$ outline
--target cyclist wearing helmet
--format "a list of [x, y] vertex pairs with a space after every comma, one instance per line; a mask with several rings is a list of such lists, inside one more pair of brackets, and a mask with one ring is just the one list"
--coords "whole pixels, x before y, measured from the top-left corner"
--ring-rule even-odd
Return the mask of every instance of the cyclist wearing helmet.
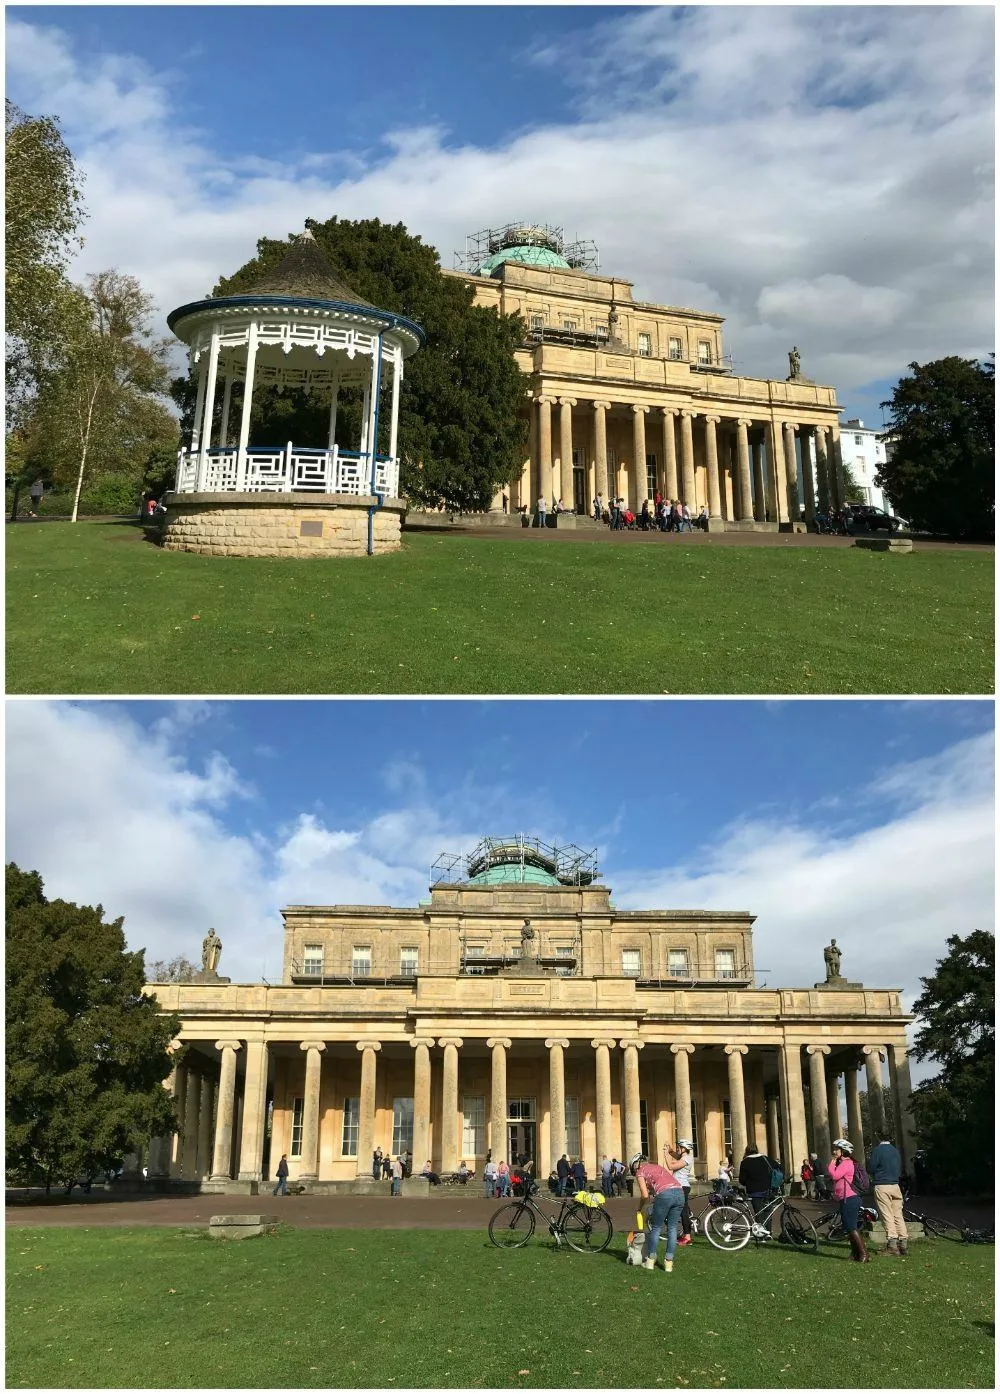
[[684, 1202], [681, 1214], [681, 1236], [678, 1242], [680, 1246], [691, 1244], [692, 1219], [689, 1204], [691, 1185], [691, 1167], [693, 1156], [693, 1141], [689, 1139], [678, 1139], [672, 1149], [668, 1144], [664, 1149], [665, 1164], [670, 1165], [670, 1158], [680, 1163], [676, 1171], [676, 1179], [683, 1189], [684, 1195]]
[[653, 1198], [643, 1253], [642, 1268], [654, 1269], [660, 1232], [666, 1222], [667, 1228], [666, 1254], [663, 1263], [665, 1272], [672, 1272], [679, 1220], [684, 1201], [684, 1192], [674, 1174], [684, 1163], [668, 1157], [662, 1167], [650, 1161], [641, 1153], [637, 1153], [628, 1161], [629, 1170], [634, 1178], [643, 1201]]
[[833, 1158], [826, 1169], [833, 1183], [834, 1199], [838, 1202], [842, 1226], [850, 1241], [853, 1260], [867, 1263], [870, 1259], [859, 1229], [860, 1196], [854, 1184], [855, 1165], [853, 1159], [853, 1144], [849, 1141], [840, 1137], [833, 1142]]

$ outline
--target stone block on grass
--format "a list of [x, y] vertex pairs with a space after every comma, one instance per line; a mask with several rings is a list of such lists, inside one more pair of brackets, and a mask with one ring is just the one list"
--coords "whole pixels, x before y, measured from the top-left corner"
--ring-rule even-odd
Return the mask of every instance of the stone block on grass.
[[234, 1215], [215, 1215], [210, 1218], [209, 1227], [209, 1237], [221, 1239], [241, 1239], [276, 1233], [279, 1221], [277, 1216], [260, 1214], [236, 1214]]

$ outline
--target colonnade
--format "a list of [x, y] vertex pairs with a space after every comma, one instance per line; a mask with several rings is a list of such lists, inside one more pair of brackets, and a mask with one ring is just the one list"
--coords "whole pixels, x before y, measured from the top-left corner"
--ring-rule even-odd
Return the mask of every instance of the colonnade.
[[[711, 523], [791, 522], [814, 521], [817, 509], [837, 508], [845, 501], [839, 427], [786, 419], [783, 414], [756, 418], [746, 404], [734, 415], [725, 413], [721, 404], [698, 410], [673, 404], [616, 403], [604, 398], [584, 399], [543, 394], [532, 398], [531, 459], [514, 491], [514, 507], [527, 505], [532, 512], [541, 496], [549, 509], [559, 500], [570, 509], [574, 500], [574, 440], [585, 455], [586, 506], [588, 513], [595, 496], [623, 495], [636, 512], [650, 496], [646, 456], [656, 456], [656, 489], [667, 499], [680, 499], [694, 512], [706, 505]], [[631, 448], [623, 461], [609, 459], [608, 412], [631, 413]], [[802, 498], [798, 487], [801, 461]]]

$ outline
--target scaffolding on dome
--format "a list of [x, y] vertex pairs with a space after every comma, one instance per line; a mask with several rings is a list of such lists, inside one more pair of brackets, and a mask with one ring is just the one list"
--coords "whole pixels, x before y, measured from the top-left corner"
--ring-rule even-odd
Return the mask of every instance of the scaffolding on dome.
[[495, 228], [488, 228], [467, 236], [465, 252], [454, 252], [454, 268], [477, 276], [487, 258], [508, 248], [531, 246], [547, 250], [563, 258], [571, 268], [597, 273], [600, 269], [599, 251], [595, 242], [589, 239], [565, 240], [563, 227], [520, 221]]
[[510, 837], [495, 838], [485, 837], [468, 853], [442, 853], [430, 866], [430, 886], [463, 884], [475, 876], [495, 866], [506, 865], [535, 866], [555, 876], [564, 885], [589, 885], [601, 876], [597, 864], [597, 849], [586, 851], [573, 844], [558, 846], [548, 844], [540, 839], [518, 834]]

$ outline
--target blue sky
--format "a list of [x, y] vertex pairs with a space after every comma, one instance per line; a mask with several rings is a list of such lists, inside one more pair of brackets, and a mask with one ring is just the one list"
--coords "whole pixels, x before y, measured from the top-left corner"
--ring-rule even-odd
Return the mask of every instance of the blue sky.
[[224, 971], [238, 981], [280, 974], [280, 905], [295, 903], [415, 904], [426, 892], [429, 865], [441, 852], [469, 850], [482, 836], [519, 832], [593, 848], [619, 907], [744, 909], [756, 914], [756, 966], [769, 986], [802, 986], [822, 978], [822, 947], [834, 934], [844, 949], [845, 974], [872, 986], [901, 987], [912, 1002], [920, 974], [931, 972], [949, 934], [993, 927], [993, 706], [989, 701], [440, 701], [58, 702], [13, 699], [7, 703], [7, 856], [41, 872], [50, 895], [103, 905], [109, 915], [125, 914], [128, 942], [155, 957], [196, 956], [209, 924], [224, 939]]
[[446, 266], [469, 232], [520, 217], [549, 221], [599, 243], [603, 270], [634, 281], [636, 297], [725, 314], [725, 344], [739, 372], [784, 377], [791, 344], [799, 345], [805, 374], [838, 387], [845, 414], [880, 426], [879, 402], [913, 359], [985, 355], [993, 340], [993, 16], [991, 7], [390, 7], [192, 7], [14, 7], [7, 10], [7, 93], [27, 110], [57, 113], [86, 176], [87, 244], [73, 266], [77, 276], [114, 264], [139, 276], [164, 312], [199, 295], [253, 254], [256, 238], [296, 232], [306, 217], [376, 217], [401, 222], [437, 247]]

